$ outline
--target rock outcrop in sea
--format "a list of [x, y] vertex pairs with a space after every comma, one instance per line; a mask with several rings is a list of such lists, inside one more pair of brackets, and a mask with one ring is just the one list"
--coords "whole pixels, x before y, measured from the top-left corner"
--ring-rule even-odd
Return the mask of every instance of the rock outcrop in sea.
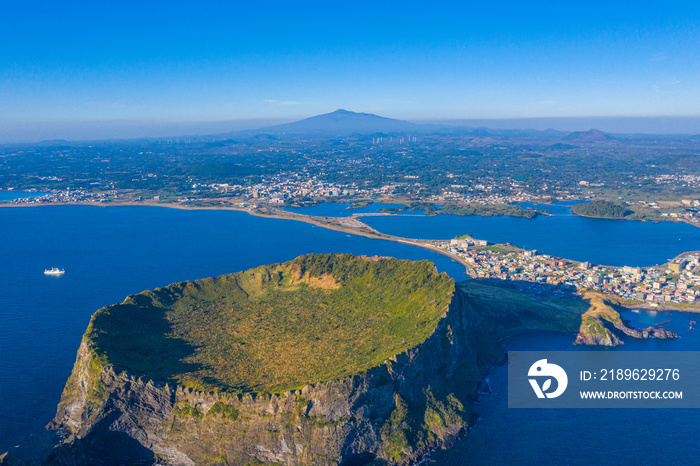
[[641, 339], [654, 338], [664, 339], [671, 338], [679, 338], [676, 333], [663, 328], [651, 326], [643, 329], [635, 329], [627, 326], [613, 306], [619, 303], [613, 298], [598, 293], [588, 292], [584, 296], [592, 305], [581, 318], [581, 325], [574, 344], [583, 345], [617, 346], [624, 344], [623, 336]]

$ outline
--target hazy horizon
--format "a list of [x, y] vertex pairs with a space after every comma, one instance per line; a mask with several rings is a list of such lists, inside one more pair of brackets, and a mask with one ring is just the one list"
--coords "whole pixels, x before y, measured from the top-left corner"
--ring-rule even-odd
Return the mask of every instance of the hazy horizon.
[[[267, 127], [301, 120], [315, 115], [284, 119], [261, 119], [210, 121], [140, 121], [131, 120], [70, 122], [34, 122], [30, 124], [15, 123], [17, 124], [0, 123], [0, 144], [28, 144], [45, 141], [58, 140], [75, 141], [93, 141], [125, 139], [183, 137], [213, 135], [231, 132], [263, 129]], [[423, 119], [405, 120], [413, 123], [443, 125], [450, 128], [460, 126], [478, 128], [535, 130], [582, 131], [594, 128], [608, 133], [625, 134], [693, 135], [700, 134], [700, 116], [670, 117], [666, 116], [652, 117], [583, 117], [496, 119]]]
[[[562, 3], [505, 1], [496, 6], [478, 3], [356, 2], [351, 7], [314, 1], [298, 3], [272, 1], [252, 3], [210, 2], [203, 6], [176, 0], [166, 6], [126, 0], [117, 4], [86, 2], [5, 2], [0, 8], [0, 40], [4, 45], [0, 60], [0, 137], [4, 141], [162, 136], [218, 131], [221, 122], [292, 121], [342, 108], [404, 120], [537, 121], [544, 119], [608, 119], [606, 131], [618, 131], [615, 116], [637, 117], [664, 116], [664, 132], [700, 132], [680, 120], [700, 116], [700, 40], [695, 18], [700, 17], [700, 3], [638, 1], [633, 3], [593, 0]], [[641, 132], [655, 129], [646, 122], [640, 128]], [[619, 127], [634, 132], [634, 124]], [[668, 124], [675, 117], [679, 126]]]

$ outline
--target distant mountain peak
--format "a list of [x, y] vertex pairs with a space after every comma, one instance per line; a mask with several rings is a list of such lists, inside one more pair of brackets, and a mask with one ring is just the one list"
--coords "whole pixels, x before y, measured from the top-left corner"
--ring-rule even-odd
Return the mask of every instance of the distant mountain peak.
[[608, 134], [597, 129], [594, 128], [587, 131], [580, 131], [574, 132], [562, 138], [562, 140], [571, 141], [587, 141], [591, 142], [600, 141], [607, 141], [614, 140], [614, 138]]
[[406, 121], [383, 117], [374, 114], [353, 112], [343, 109], [338, 109], [330, 113], [318, 115], [295, 122], [266, 128], [263, 131], [279, 133], [344, 136], [356, 133], [362, 134], [382, 132], [392, 132], [415, 131], [420, 126]]

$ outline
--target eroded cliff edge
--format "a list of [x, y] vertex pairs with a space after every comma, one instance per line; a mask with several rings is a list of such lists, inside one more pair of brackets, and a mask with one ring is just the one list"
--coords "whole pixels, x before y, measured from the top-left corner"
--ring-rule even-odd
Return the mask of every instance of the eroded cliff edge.
[[[406, 260], [325, 256], [302, 256], [311, 259], [300, 271], [288, 262], [286, 277], [273, 267], [259, 276], [289, 286], [328, 291], [343, 287], [358, 265], [378, 285], [380, 274], [391, 282], [411, 274], [396, 290], [410, 299], [373, 325], [389, 325], [405, 348], [364, 369], [361, 364], [373, 361], [372, 352], [395, 348], [396, 338], [369, 350], [362, 345], [357, 349], [360, 371], [284, 390], [264, 389], [240, 393], [221, 384], [222, 380], [241, 381], [237, 376], [209, 370], [210, 380], [192, 358], [177, 356], [184, 365], [180, 374], [153, 371], [171, 377], [153, 378], [125, 366], [126, 361], [142, 371], [159, 358], [152, 353], [162, 341], [139, 348], [141, 338], [109, 340], [118, 347], [98, 343], [107, 326], [99, 326], [99, 316], [125, 317], [119, 308], [109, 307], [96, 314], [80, 346], [74, 369], [67, 383], [56, 416], [49, 427], [63, 431], [67, 441], [54, 451], [51, 461], [69, 464], [105, 464], [157, 461], [162, 464], [244, 464], [249, 463], [328, 464], [405, 463], [416, 459], [430, 448], [450, 444], [470, 423], [470, 405], [485, 369], [504, 357], [497, 343], [498, 337], [529, 328], [575, 332], [587, 307], [575, 301], [536, 299], [504, 287], [474, 280], [454, 286], [453, 281], [424, 264], [417, 268]], [[193, 282], [131, 296], [124, 303], [134, 316], [167, 303], [165, 297], [175, 302], [207, 283]], [[107, 346], [113, 351], [124, 349], [133, 344], [146, 363], [102, 353]], [[348, 336], [358, 338], [372, 329], [349, 325], [361, 331]], [[415, 316], [401, 315], [408, 301]], [[277, 380], [273, 387], [289, 385], [289, 380]], [[177, 328], [167, 327], [168, 335], [178, 336]], [[208, 299], [223, 299], [207, 289]], [[196, 390], [197, 383], [212, 389]], [[429, 306], [414, 306], [416, 299]]]
[[625, 337], [641, 339], [655, 338], [660, 339], [679, 338], [676, 333], [659, 326], [650, 326], [646, 328], [638, 329], [632, 328], [626, 325], [616, 307], [621, 308], [622, 300], [614, 296], [589, 291], [584, 294], [582, 298], [590, 303], [590, 307], [581, 317], [581, 325], [574, 344], [587, 345], [614, 346], [623, 345]]

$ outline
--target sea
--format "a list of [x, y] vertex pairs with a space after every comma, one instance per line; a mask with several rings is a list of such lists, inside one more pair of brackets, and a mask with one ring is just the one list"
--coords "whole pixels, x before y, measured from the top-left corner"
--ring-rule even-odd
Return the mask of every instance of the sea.
[[659, 223], [614, 219], [585, 218], [571, 213], [568, 206], [531, 205], [536, 208], [550, 209], [553, 214], [532, 219], [504, 216], [483, 217], [475, 216], [438, 215], [428, 217], [394, 215], [360, 217], [363, 222], [384, 233], [421, 239], [448, 239], [465, 234], [494, 243], [507, 243], [526, 249], [535, 249], [542, 253], [578, 261], [588, 261], [594, 264], [618, 266], [649, 266], [663, 263], [683, 252], [700, 249], [700, 228], [689, 224], [664, 221]]
[[[481, 393], [475, 409], [479, 418], [466, 436], [450, 448], [432, 452], [424, 463], [452, 465], [592, 465], [596, 464], [681, 465], [697, 464], [700, 460], [700, 409], [523, 409], [507, 408], [507, 366], [495, 366], [487, 377], [489, 393]], [[572, 336], [553, 333], [540, 333], [515, 336], [501, 342], [506, 351], [700, 351], [700, 330], [689, 330], [689, 320], [698, 317], [682, 312], [641, 312], [626, 311], [621, 315], [633, 327], [645, 327], [664, 321], [663, 327], [678, 333], [680, 338], [671, 340], [643, 340], [625, 339], [625, 345], [613, 349], [572, 345]]]
[[345, 217], [357, 214], [363, 222], [381, 232], [392, 235], [418, 239], [443, 240], [466, 234], [494, 243], [508, 243], [518, 247], [577, 261], [588, 261], [594, 264], [617, 266], [650, 266], [664, 263], [683, 252], [700, 249], [700, 228], [686, 223], [663, 221], [657, 223], [616, 219], [586, 218], [573, 214], [570, 209], [572, 202], [561, 202], [547, 205], [530, 203], [518, 204], [526, 209], [545, 211], [552, 215], [542, 215], [532, 219], [504, 216], [481, 217], [475, 216], [441, 215], [426, 216], [415, 212], [402, 212], [389, 215], [363, 215], [375, 213], [382, 207], [401, 207], [400, 205], [376, 203], [363, 208], [349, 209], [350, 203], [322, 203], [312, 207], [284, 208], [297, 213], [334, 217]]
[[[341, 252], [433, 261], [437, 267], [459, 281], [468, 279], [462, 266], [447, 257], [419, 247], [350, 235], [295, 221], [254, 217], [242, 212], [215, 210], [183, 210], [153, 207], [48, 206], [0, 208], [0, 453], [33, 442], [53, 416], [64, 384], [70, 373], [81, 338], [92, 313], [103, 306], [121, 302], [127, 295], [176, 282], [235, 272], [268, 263], [285, 261], [306, 253]], [[512, 410], [505, 405], [505, 367], [499, 365], [489, 375], [491, 393], [483, 394], [476, 409], [481, 418], [465, 438], [447, 451], [435, 451], [429, 459], [439, 464], [629, 463], [698, 462], [700, 443], [694, 440], [700, 423], [700, 411], [664, 410]], [[601, 238], [597, 257], [605, 264], [647, 265], [659, 263], [685, 250], [700, 250], [700, 229], [682, 224], [629, 222], [569, 217], [563, 207], [561, 215], [535, 219], [464, 217], [453, 218], [412, 216], [364, 217], [364, 221], [383, 232], [410, 237], [423, 230], [427, 237], [446, 238], [465, 233], [495, 241], [499, 239], [481, 233], [511, 233], [510, 243], [555, 254], [551, 239], [538, 238], [544, 228], [531, 226], [546, 221], [563, 239], [555, 242], [561, 257], [593, 261], [584, 254], [595, 252], [586, 239], [591, 231], [607, 231], [605, 238], [619, 238], [625, 235], [642, 247], [626, 252], [621, 263], [619, 246]], [[682, 335], [678, 340], [631, 341], [619, 350], [700, 350], [699, 330], [688, 331], [689, 314], [678, 312], [626, 312], [623, 317], [638, 327], [671, 320], [663, 326]], [[509, 349], [571, 349], [572, 335], [533, 334], [506, 339], [503, 343]], [[58, 277], [45, 276], [42, 270], [53, 267], [65, 268], [65, 275]], [[583, 220], [581, 229], [571, 228], [571, 218]], [[346, 206], [328, 205], [342, 213]]]
[[[127, 295], [177, 282], [236, 272], [269, 263], [287, 261], [306, 253], [350, 253], [358, 255], [382, 255], [414, 260], [429, 260], [458, 281], [468, 279], [464, 267], [443, 255], [417, 247], [342, 233], [295, 221], [254, 217], [242, 211], [184, 210], [152, 207], [46, 206], [0, 208], [0, 453], [26, 441], [27, 434], [38, 435], [53, 416], [64, 384], [70, 373], [81, 338], [93, 313], [103, 306], [121, 302]], [[65, 268], [65, 274], [57, 277], [43, 275], [44, 268]]]

